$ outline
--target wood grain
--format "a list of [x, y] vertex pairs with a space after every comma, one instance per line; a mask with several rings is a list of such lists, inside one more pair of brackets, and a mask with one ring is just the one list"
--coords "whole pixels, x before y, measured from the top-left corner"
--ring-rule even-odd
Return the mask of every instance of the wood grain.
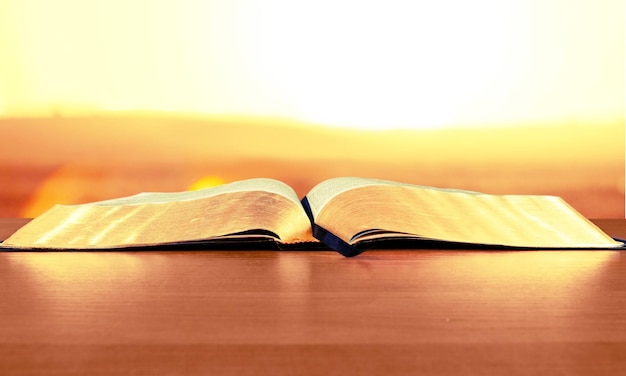
[[[52, 374], [242, 374], [246, 375], [381, 374], [509, 374], [617, 375], [626, 373], [626, 254], [619, 251], [531, 251], [392, 250], [367, 252], [355, 258], [345, 258], [332, 251], [157, 251], [135, 252], [0, 253], [0, 375]], [[611, 236], [626, 237], [626, 220], [596, 220]], [[0, 227], [5, 233], [14, 230], [17, 223], [2, 219]]]

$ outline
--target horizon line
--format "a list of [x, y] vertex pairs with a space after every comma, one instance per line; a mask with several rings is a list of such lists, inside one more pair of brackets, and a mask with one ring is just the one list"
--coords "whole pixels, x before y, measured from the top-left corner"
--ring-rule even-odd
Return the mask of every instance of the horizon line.
[[122, 118], [136, 119], [147, 118], [155, 118], [175, 120], [192, 120], [230, 122], [243, 122], [251, 124], [313, 127], [334, 130], [361, 131], [369, 132], [392, 131], [438, 131], [482, 129], [520, 128], [564, 127], [575, 126], [625, 126], [626, 117], [622, 116], [614, 119], [601, 119], [595, 120], [573, 118], [569, 119], [537, 121], [472, 124], [424, 125], [393, 125], [367, 126], [339, 124], [327, 124], [319, 122], [313, 122], [282, 115], [257, 114], [215, 113], [186, 111], [150, 110], [99, 110], [95, 111], [85, 111], [72, 113], [54, 112], [47, 115], [41, 114], [16, 115], [0, 114], [0, 121], [31, 120], [93, 119]]

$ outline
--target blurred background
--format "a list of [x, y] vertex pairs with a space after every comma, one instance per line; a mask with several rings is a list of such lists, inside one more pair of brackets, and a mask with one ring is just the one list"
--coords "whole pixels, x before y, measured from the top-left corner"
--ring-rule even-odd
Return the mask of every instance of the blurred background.
[[624, 2], [620, 0], [399, 1], [177, 0], [2, 0], [0, 12], [0, 217], [33, 217], [56, 203], [80, 203], [151, 191], [177, 191], [195, 189], [253, 177], [272, 177], [290, 184], [301, 197], [320, 180], [336, 176], [363, 176], [494, 193], [552, 194], [562, 197], [589, 218], [624, 218]]

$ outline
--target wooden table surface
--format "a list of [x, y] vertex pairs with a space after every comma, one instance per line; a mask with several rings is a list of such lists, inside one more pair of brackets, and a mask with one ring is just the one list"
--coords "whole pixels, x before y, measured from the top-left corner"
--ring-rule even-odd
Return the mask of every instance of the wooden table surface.
[[[551, 375], [626, 375], [626, 251], [530, 251], [393, 250], [371, 251], [350, 259], [331, 251], [156, 251], [132, 252], [0, 253], [0, 375], [59, 374], [101, 375], [120, 374], [225, 375], [229, 374], [258, 375], [448, 374]], [[597, 220], [597, 224], [613, 236], [626, 238], [626, 220]], [[0, 219], [0, 237], [12, 232], [23, 220]]]

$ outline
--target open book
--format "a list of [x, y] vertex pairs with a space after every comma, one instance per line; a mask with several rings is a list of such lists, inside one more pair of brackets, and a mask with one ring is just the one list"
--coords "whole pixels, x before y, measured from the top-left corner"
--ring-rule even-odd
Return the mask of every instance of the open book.
[[244, 244], [248, 242], [270, 241], [282, 246], [304, 247], [322, 243], [346, 256], [353, 256], [377, 245], [398, 242], [417, 249], [423, 241], [429, 246], [437, 242], [471, 246], [527, 248], [620, 248], [623, 244], [611, 238], [560, 198], [552, 196], [514, 195], [496, 195], [420, 186], [366, 178], [342, 177], [327, 180], [317, 184], [301, 201], [292, 188], [282, 182], [270, 179], [251, 179], [202, 190], [173, 193], [145, 193], [123, 198], [77, 205], [56, 205], [24, 226], [2, 243], [2, 249], [68, 250], [77, 249], [113, 249], [188, 244]]

